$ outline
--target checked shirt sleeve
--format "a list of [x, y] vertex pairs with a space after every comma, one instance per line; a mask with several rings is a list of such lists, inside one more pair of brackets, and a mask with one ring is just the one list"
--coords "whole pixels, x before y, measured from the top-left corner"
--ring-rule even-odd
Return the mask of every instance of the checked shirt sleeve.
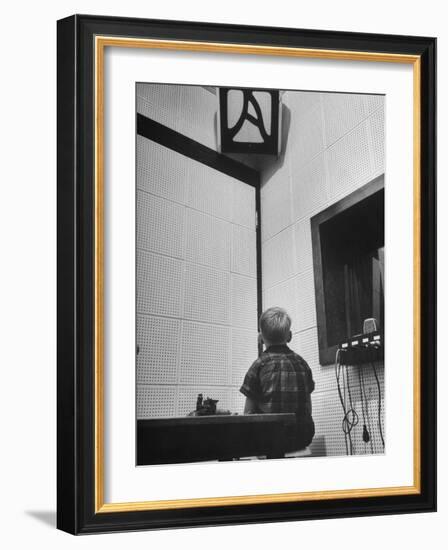
[[259, 400], [261, 393], [261, 388], [260, 384], [259, 375], [260, 361], [257, 359], [251, 366], [246, 374], [242, 385], [240, 389], [240, 392], [247, 397], [248, 397], [255, 401]]

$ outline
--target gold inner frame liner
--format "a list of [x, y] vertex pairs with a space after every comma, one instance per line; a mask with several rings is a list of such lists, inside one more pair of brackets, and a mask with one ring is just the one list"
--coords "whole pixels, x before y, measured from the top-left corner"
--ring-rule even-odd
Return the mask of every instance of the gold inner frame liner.
[[[421, 158], [421, 99], [420, 95], [421, 77], [421, 56], [389, 53], [315, 49], [187, 41], [127, 38], [108, 36], [96, 36], [94, 45], [95, 59], [95, 253], [94, 293], [95, 297], [95, 344], [94, 349], [95, 389], [95, 423], [94, 427], [95, 441], [95, 513], [101, 513], [190, 508], [216, 506], [308, 501], [419, 494], [421, 490], [421, 468], [420, 413], [421, 399], [420, 376], [421, 360], [420, 323], [421, 307], [420, 298], [421, 262]], [[184, 51], [243, 54], [373, 62], [404, 63], [413, 65], [413, 188], [414, 201], [413, 222], [414, 259], [413, 272], [414, 324], [414, 385], [413, 392], [414, 454], [413, 485], [409, 486], [289, 493], [268, 494], [154, 501], [104, 503], [104, 294], [104, 51], [107, 46], [125, 48], [147, 48]]]

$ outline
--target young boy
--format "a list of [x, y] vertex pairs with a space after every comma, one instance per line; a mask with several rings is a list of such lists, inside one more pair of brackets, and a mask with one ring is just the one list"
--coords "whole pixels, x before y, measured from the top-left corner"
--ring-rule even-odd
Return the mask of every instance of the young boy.
[[262, 313], [259, 323], [259, 340], [265, 345], [265, 350], [249, 369], [240, 390], [246, 397], [244, 414], [265, 413], [295, 413], [297, 417], [298, 432], [297, 437], [297, 449], [302, 449], [309, 445], [314, 435], [314, 423], [312, 417], [311, 395], [315, 386], [310, 368], [303, 358], [291, 350], [286, 344], [292, 340], [291, 319], [284, 309], [277, 307], [272, 307]]

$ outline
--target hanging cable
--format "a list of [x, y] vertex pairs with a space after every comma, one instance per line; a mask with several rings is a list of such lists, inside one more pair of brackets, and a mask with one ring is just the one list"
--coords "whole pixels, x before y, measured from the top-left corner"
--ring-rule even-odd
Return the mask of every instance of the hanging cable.
[[[342, 422], [342, 430], [344, 434], [346, 453], [352, 455], [354, 451], [351, 433], [354, 427], [358, 424], [359, 418], [354, 408], [353, 410], [349, 378], [346, 379], [347, 369], [344, 373], [344, 369], [340, 361], [340, 350], [338, 349], [336, 353], [335, 364], [335, 371], [337, 383], [338, 393], [344, 415]], [[348, 392], [349, 398], [349, 404], [350, 406], [347, 410], [346, 397], [346, 392]], [[343, 386], [343, 395], [341, 388], [341, 374], [342, 372]]]
[[383, 448], [383, 451], [385, 447], [385, 443], [382, 428], [381, 420], [382, 402], [382, 394], [379, 380], [375, 365], [376, 364], [372, 361], [371, 366], [372, 364], [374, 374], [376, 381], [378, 389], [378, 425], [381, 439]]
[[350, 376], [349, 369], [347, 365], [345, 365], [346, 380], [349, 399], [350, 408], [348, 412], [352, 417], [350, 421], [347, 416], [347, 422], [349, 422], [350, 428], [348, 432], [351, 450], [353, 455], [353, 444], [351, 432], [356, 425], [358, 424], [359, 418], [353, 406], [353, 404], [350, 383]]
[[365, 389], [364, 374], [362, 367], [359, 367], [360, 378], [362, 389], [361, 391], [364, 395], [363, 399], [365, 412], [364, 423], [363, 439], [366, 443], [370, 443], [371, 451], [373, 455], [375, 451], [373, 437], [372, 424], [370, 418], [369, 406], [368, 402], [367, 393]]
[[367, 427], [365, 407], [364, 398], [363, 387], [361, 375], [361, 366], [358, 366], [358, 373], [360, 393], [361, 401], [361, 405], [363, 420], [363, 427], [362, 438], [365, 444], [369, 443], [370, 439], [370, 435], [369, 431]]
[[[338, 393], [341, 404], [344, 414], [344, 419], [346, 415], [346, 409], [340, 386], [340, 367], [341, 367], [339, 359], [340, 350], [339, 349], [336, 351], [335, 366], [335, 372], [336, 376]], [[345, 442], [346, 453], [348, 456], [349, 452], [347, 440], [347, 434], [345, 433], [344, 426], [343, 427], [344, 436]]]
[[341, 370], [342, 377], [343, 397], [346, 413], [343, 419], [342, 424], [342, 428], [348, 440], [350, 455], [354, 454], [353, 453], [353, 446], [351, 438], [349, 426], [347, 426], [347, 422], [349, 410], [347, 408], [347, 392], [345, 372], [344, 365], [341, 364], [340, 368]]

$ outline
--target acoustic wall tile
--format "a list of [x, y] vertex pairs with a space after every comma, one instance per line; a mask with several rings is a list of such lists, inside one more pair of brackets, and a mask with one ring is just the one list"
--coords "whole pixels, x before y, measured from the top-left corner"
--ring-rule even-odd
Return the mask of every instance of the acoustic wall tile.
[[298, 166], [296, 159], [292, 159], [292, 172], [291, 176], [292, 198], [293, 222], [303, 218], [309, 218], [314, 214], [321, 210], [328, 200], [327, 191], [328, 184], [327, 179], [326, 159], [324, 155], [320, 155], [304, 166]]
[[262, 182], [261, 192], [261, 237], [263, 242], [274, 236], [290, 225], [292, 220], [291, 213], [290, 180], [288, 166], [283, 165], [266, 180]]
[[282, 103], [287, 106], [291, 113], [291, 118], [294, 118], [295, 125], [303, 127], [302, 121], [311, 113], [320, 109], [321, 96], [324, 95], [319, 92], [295, 91], [286, 91], [282, 97]]
[[229, 409], [232, 414], [244, 414], [244, 407], [246, 398], [239, 390], [240, 386], [236, 387], [230, 388], [229, 395]]
[[291, 278], [270, 288], [266, 289], [263, 301], [263, 309], [274, 307], [280, 307], [286, 310], [290, 316], [292, 321], [291, 331], [298, 331], [298, 308], [299, 306], [297, 298], [296, 287], [297, 287], [295, 279]]
[[230, 399], [231, 390], [226, 387], [201, 385], [202, 384], [196, 384], [198, 385], [186, 386], [179, 385], [178, 416], [185, 416], [196, 409], [196, 405], [198, 394], [202, 393], [204, 399], [209, 398], [218, 400], [217, 407], [221, 409], [229, 410], [231, 405], [231, 397]]
[[319, 365], [319, 353], [317, 331], [317, 326], [298, 333], [294, 332], [290, 347], [297, 353], [302, 356], [314, 372], [314, 368]]
[[317, 394], [313, 393], [311, 397], [312, 401], [312, 413], [315, 424], [315, 438], [324, 437], [327, 454], [327, 456], [342, 456], [346, 455], [345, 437], [342, 427], [342, 422], [344, 414], [340, 403], [338, 394], [336, 388], [334, 391], [321, 393]]
[[316, 387], [315, 392], [318, 393], [328, 391], [332, 391], [337, 388], [336, 380], [335, 369], [333, 364], [321, 366], [322, 365], [318, 364], [313, 367], [313, 376], [315, 383]]
[[295, 251], [297, 266], [297, 272], [300, 273], [313, 267], [312, 237], [311, 236], [311, 223], [309, 218], [305, 218], [294, 225], [294, 235]]
[[216, 149], [215, 128], [215, 119], [217, 108], [216, 96], [207, 92], [202, 86], [195, 86], [164, 84], [137, 83], [137, 112], [142, 114], [186, 136], [211, 148]]
[[232, 219], [232, 184], [228, 176], [196, 161], [190, 161], [195, 164], [190, 169], [189, 178], [185, 180], [186, 190], [186, 202], [188, 206], [200, 211], [228, 221]]
[[383, 108], [380, 108], [372, 114], [372, 116], [368, 119], [370, 127], [370, 141], [371, 153], [373, 164], [373, 177], [384, 173], [385, 169], [385, 113]]
[[182, 329], [182, 341], [180, 353], [180, 362], [179, 383], [184, 384], [219, 384], [224, 385], [229, 383], [230, 367], [230, 352], [231, 340], [229, 327], [207, 325], [202, 323], [196, 323], [184, 321]]
[[385, 95], [375, 94], [367, 94], [363, 96], [365, 115], [369, 116], [377, 110], [380, 109], [384, 109], [385, 101]]
[[175, 203], [141, 191], [137, 191], [137, 247], [174, 257], [180, 258], [184, 257], [183, 236], [185, 230], [184, 225], [184, 216], [185, 208]]
[[231, 271], [237, 273], [253, 277], [256, 277], [257, 273], [256, 256], [257, 258], [256, 237], [256, 232], [241, 226], [232, 224], [232, 246]]
[[294, 161], [294, 166], [297, 168], [304, 165], [317, 155], [323, 151], [325, 147], [324, 138], [324, 130], [322, 114], [318, 97], [317, 107], [305, 113], [299, 118], [295, 112], [291, 117], [291, 124], [288, 137], [287, 146], [288, 150]]
[[162, 318], [150, 316], [137, 315], [137, 344], [139, 347], [139, 352], [137, 356], [137, 383], [156, 384], [175, 384], [177, 381], [177, 374], [178, 354], [180, 338], [180, 328], [181, 322], [177, 319]]
[[[373, 363], [368, 363], [358, 366], [351, 366], [347, 368], [350, 378], [351, 383], [353, 400], [360, 401], [362, 396], [364, 400], [365, 415], [371, 417], [370, 422], [373, 428], [378, 427], [378, 413], [384, 414], [385, 405], [384, 400], [385, 393], [384, 366], [384, 362], [377, 362]], [[381, 416], [381, 424], [384, 432], [384, 418]], [[378, 400], [381, 399], [380, 411], [378, 410]], [[372, 418], [372, 410], [376, 411]], [[361, 386], [364, 389], [361, 395]]]
[[190, 209], [186, 209], [186, 247], [185, 254], [188, 261], [205, 265], [228, 271], [230, 271], [231, 237], [231, 225], [230, 223], [200, 212]]
[[178, 85], [173, 85], [146, 83], [137, 83], [136, 90], [137, 112], [166, 126], [175, 130], [179, 130], [178, 123], [181, 117], [181, 112], [185, 107], [181, 105], [181, 91], [182, 87]]
[[334, 201], [346, 195], [365, 184], [373, 178], [373, 169], [370, 158], [368, 126], [369, 122], [365, 121], [347, 134], [328, 149], [326, 153], [328, 163], [329, 185], [329, 198]]
[[137, 419], [141, 419], [163, 417], [171, 417], [176, 416], [177, 407], [176, 406], [176, 400], [177, 390], [176, 386], [137, 385]]
[[322, 94], [323, 104], [323, 111], [325, 123], [325, 140], [327, 148], [358, 125], [366, 116], [364, 96], [356, 94], [328, 93]]
[[257, 330], [257, 283], [256, 279], [251, 278], [235, 274], [231, 274], [231, 318], [232, 326], [236, 327], [240, 327], [252, 330]]
[[[372, 386], [372, 384], [375, 388], [376, 381], [373, 366], [375, 366], [376, 374], [378, 378], [381, 388], [385, 387], [384, 386], [385, 380], [384, 375], [385, 377], [385, 369], [383, 361], [378, 361], [368, 365], [372, 367], [367, 370], [364, 370], [364, 376], [365, 382]], [[384, 390], [383, 392], [383, 398], [384, 396]]]
[[137, 188], [180, 203], [185, 203], [185, 193], [186, 185], [185, 180], [189, 178], [190, 163], [187, 158], [167, 148], [137, 134]]
[[228, 178], [232, 188], [231, 221], [236, 224], [241, 225], [250, 229], [255, 229], [256, 225], [255, 220], [256, 215], [255, 202], [255, 188], [238, 180]]
[[237, 386], [238, 388], [243, 384], [244, 377], [252, 363], [258, 358], [258, 334], [255, 327], [251, 330], [247, 330], [240, 328], [232, 328], [231, 359], [231, 384]]
[[297, 317], [295, 325], [297, 330], [301, 331], [317, 325], [315, 300], [314, 279], [314, 274], [312, 269], [300, 274], [296, 277], [294, 279], [296, 285]]
[[363, 424], [364, 418], [362, 415], [362, 405], [361, 401], [356, 401], [354, 406], [358, 414], [363, 420], [359, 422], [354, 431], [355, 435], [356, 446], [357, 454], [384, 454], [387, 446], [387, 434], [385, 430], [384, 417], [384, 402], [382, 402], [382, 408], [379, 409], [377, 399], [365, 402], [364, 406], [366, 422], [369, 431], [370, 441], [366, 444], [363, 440]]
[[294, 250], [293, 230], [291, 226], [287, 228], [265, 242], [262, 251], [262, 260], [263, 288], [267, 289], [293, 276], [296, 272], [297, 265]]
[[216, 95], [212, 94], [201, 86], [191, 86], [185, 85], [180, 87], [180, 99], [182, 107], [180, 119], [176, 122], [179, 124], [179, 132], [204, 145], [212, 149], [216, 150], [216, 138], [215, 121], [217, 114], [218, 104]]
[[207, 267], [187, 263], [185, 267], [184, 313], [185, 319], [195, 320], [212, 323], [225, 324], [230, 324], [230, 274]]
[[137, 313], [149, 313], [168, 316], [180, 317], [182, 310], [182, 302], [183, 262], [176, 259], [151, 253], [141, 250], [137, 250]]

